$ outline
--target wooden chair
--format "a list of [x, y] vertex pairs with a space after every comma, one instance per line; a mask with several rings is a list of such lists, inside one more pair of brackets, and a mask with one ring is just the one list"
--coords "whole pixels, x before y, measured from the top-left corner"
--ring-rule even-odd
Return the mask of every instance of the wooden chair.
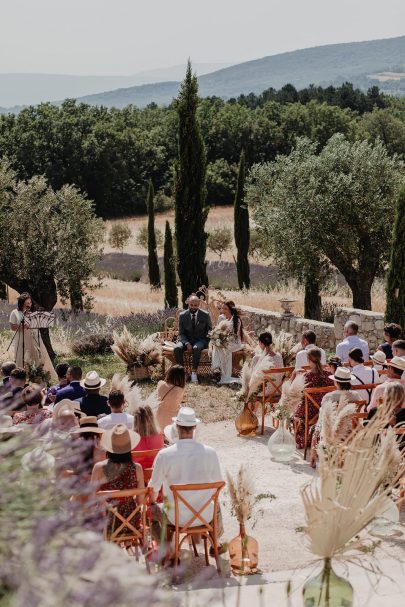
[[142, 460], [153, 457], [153, 461], [159, 452], [163, 447], [158, 449], [142, 450], [137, 451], [135, 450], [131, 452], [132, 461], [139, 463], [142, 465], [144, 476], [144, 480], [145, 486], [149, 481], [152, 473], [153, 467], [144, 468], [142, 464]]
[[[306, 457], [308, 446], [309, 431], [310, 427], [316, 424], [319, 414], [320, 405], [314, 397], [314, 395], [321, 394], [325, 395], [336, 390], [335, 386], [327, 386], [329, 387], [311, 388], [304, 388], [304, 395], [305, 416], [304, 439], [304, 460]], [[371, 390], [380, 384], [363, 384], [350, 387], [352, 391], [361, 390]], [[309, 405], [312, 404], [317, 410], [314, 416], [309, 420]], [[359, 406], [363, 406], [367, 404], [366, 401], [358, 401]]]
[[[111, 525], [107, 524], [104, 530], [104, 539], [119, 545], [123, 544], [127, 549], [130, 547], [141, 547], [146, 546], [147, 534], [149, 527], [147, 523], [147, 516], [151, 499], [151, 489], [147, 487], [138, 489], [98, 491], [97, 496], [101, 498], [105, 504], [106, 512], [112, 515]], [[128, 497], [134, 498], [134, 508], [127, 517], [123, 516], [118, 510], [116, 501]], [[133, 523], [134, 518], [140, 514], [141, 522], [139, 530]], [[136, 498], [141, 499], [142, 503], [135, 501]]]
[[[273, 403], [278, 401], [282, 393], [282, 384], [286, 379], [290, 377], [295, 368], [293, 367], [281, 367], [279, 368], [272, 368], [267, 372], [265, 373], [265, 377], [262, 384], [262, 392], [260, 400], [255, 401], [261, 408], [261, 435], [264, 435], [264, 428], [265, 416], [268, 410]], [[271, 378], [275, 373], [283, 377], [280, 386]], [[267, 387], [270, 385], [273, 391], [271, 395], [266, 395]]]
[[[209, 564], [208, 541], [212, 545], [218, 573], [220, 573], [217, 530], [218, 504], [219, 496], [220, 492], [225, 485], [225, 481], [218, 481], [220, 482], [177, 485], [171, 485], [169, 489], [173, 492], [175, 519], [175, 525], [169, 525], [169, 530], [174, 532], [174, 538], [175, 564], [178, 564], [181, 546], [187, 538], [191, 538], [196, 555], [197, 554], [193, 537], [197, 535], [202, 536], [204, 542], [205, 560], [207, 567]], [[212, 492], [211, 494], [201, 507], [197, 510], [189, 503], [183, 494], [192, 491], [208, 491]], [[185, 524], [181, 525], [179, 521], [179, 504], [182, 503], [190, 512], [190, 518]], [[205, 517], [204, 512], [210, 504], [213, 504], [213, 513], [211, 521], [207, 521]]]

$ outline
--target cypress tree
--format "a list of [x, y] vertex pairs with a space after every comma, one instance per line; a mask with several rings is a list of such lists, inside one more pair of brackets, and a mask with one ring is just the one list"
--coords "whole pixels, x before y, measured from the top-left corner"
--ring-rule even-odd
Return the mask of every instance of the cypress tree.
[[157, 289], [161, 287], [160, 278], [160, 271], [158, 261], [156, 240], [154, 220], [154, 190], [152, 182], [149, 181], [147, 200], [148, 220], [148, 268], [149, 280], [151, 287]]
[[237, 277], [240, 290], [244, 288], [249, 289], [250, 285], [250, 271], [248, 257], [250, 237], [249, 226], [249, 214], [247, 205], [244, 201], [245, 169], [245, 155], [243, 149], [240, 156], [237, 184], [234, 205], [234, 237], [237, 250]]
[[181, 286], [183, 305], [190, 294], [197, 291], [200, 286], [208, 283], [205, 260], [207, 235], [205, 231], [205, 224], [208, 212], [206, 204], [206, 153], [197, 117], [198, 95], [198, 88], [197, 77], [192, 74], [191, 65], [189, 60], [185, 79], [182, 83], [178, 98], [175, 103], [178, 116], [178, 157], [175, 167], [174, 183], [175, 205], [175, 225], [177, 252], [177, 268]]
[[405, 187], [400, 192], [396, 206], [392, 238], [389, 267], [387, 278], [387, 283], [386, 292], [387, 296], [386, 311], [386, 318], [387, 322], [393, 322], [399, 324], [405, 329]]
[[172, 234], [169, 222], [166, 221], [165, 229], [164, 250], [164, 275], [165, 297], [165, 307], [172, 308], [177, 308], [178, 302], [175, 262], [173, 251], [173, 243]]

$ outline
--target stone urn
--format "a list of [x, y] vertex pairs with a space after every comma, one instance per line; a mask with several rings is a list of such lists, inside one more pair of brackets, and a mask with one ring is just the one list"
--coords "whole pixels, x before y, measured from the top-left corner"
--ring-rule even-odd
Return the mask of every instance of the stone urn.
[[278, 300], [280, 302], [283, 312], [283, 316], [293, 316], [293, 304], [298, 300], [291, 298], [282, 298]]

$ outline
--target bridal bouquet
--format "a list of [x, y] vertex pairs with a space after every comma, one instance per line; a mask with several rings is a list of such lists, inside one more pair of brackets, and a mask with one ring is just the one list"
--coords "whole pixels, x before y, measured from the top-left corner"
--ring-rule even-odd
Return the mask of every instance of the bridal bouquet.
[[212, 344], [216, 346], [216, 347], [225, 348], [227, 345], [231, 331], [228, 321], [222, 321], [207, 334], [210, 339]]

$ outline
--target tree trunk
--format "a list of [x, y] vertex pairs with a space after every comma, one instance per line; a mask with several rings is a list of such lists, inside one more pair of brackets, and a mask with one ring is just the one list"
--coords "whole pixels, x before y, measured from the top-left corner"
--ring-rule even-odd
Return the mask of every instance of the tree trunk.
[[371, 292], [372, 282], [366, 282], [361, 280], [357, 280], [349, 283], [352, 293], [353, 298], [352, 303], [353, 308], [365, 310], [371, 310]]
[[305, 286], [304, 309], [304, 317], [313, 320], [321, 320], [321, 307], [320, 284], [320, 276], [319, 269], [311, 268], [305, 275]]
[[7, 287], [5, 283], [1, 281], [0, 282], [0, 299], [5, 300], [7, 299]]

